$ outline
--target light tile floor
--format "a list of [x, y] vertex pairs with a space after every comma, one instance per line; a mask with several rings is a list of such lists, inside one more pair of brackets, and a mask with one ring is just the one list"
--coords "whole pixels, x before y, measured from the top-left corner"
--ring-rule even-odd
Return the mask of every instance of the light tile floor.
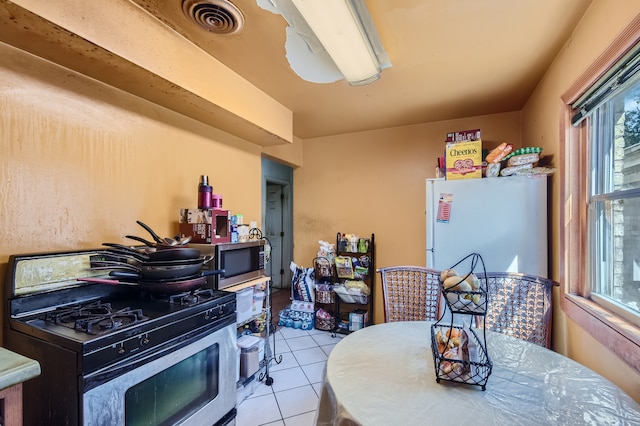
[[[289, 328], [279, 328], [275, 335], [275, 357], [282, 355], [282, 361], [279, 365], [272, 361], [269, 372], [274, 381], [271, 386], [265, 385], [264, 380], [258, 384], [254, 392], [238, 405], [236, 426], [312, 426], [314, 421], [321, 389], [322, 378], [328, 355], [343, 336], [338, 334], [335, 338], [328, 332], [317, 330], [304, 330]], [[273, 336], [269, 342], [273, 347]]]

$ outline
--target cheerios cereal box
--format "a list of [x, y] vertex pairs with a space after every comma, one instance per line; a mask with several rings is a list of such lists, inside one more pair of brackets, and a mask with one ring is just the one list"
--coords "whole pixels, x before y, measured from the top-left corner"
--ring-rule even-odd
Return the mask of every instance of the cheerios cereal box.
[[446, 159], [446, 180], [458, 180], [465, 179], [482, 178], [482, 142], [479, 138], [478, 140], [468, 141], [452, 142], [446, 143], [445, 155]]

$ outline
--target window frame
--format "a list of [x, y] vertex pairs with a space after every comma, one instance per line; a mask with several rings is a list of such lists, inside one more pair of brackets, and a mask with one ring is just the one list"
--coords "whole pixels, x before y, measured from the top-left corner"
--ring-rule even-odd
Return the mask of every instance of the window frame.
[[[589, 189], [587, 183], [587, 175], [589, 168], [587, 157], [588, 131], [585, 120], [578, 126], [572, 126], [571, 121], [574, 112], [570, 106], [576, 101], [628, 52], [640, 41], [640, 16], [637, 16], [631, 23], [579, 78], [561, 98], [560, 119], [560, 160], [565, 172], [561, 174], [560, 197], [563, 204], [560, 215], [563, 232], [560, 239], [560, 269], [562, 285], [560, 289], [560, 305], [565, 314], [603, 345], [611, 350], [633, 369], [640, 372], [640, 327], [608, 310], [590, 299], [589, 278], [586, 266], [589, 262], [587, 207]], [[577, 169], [578, 173], [568, 173]]]

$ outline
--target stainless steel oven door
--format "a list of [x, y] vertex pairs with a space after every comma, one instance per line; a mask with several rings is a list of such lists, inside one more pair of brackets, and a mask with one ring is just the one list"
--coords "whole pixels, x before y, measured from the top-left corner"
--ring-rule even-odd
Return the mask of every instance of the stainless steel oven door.
[[236, 383], [237, 357], [235, 323], [213, 332], [203, 333], [185, 346], [177, 345], [177, 349], [169, 350], [165, 347], [166, 354], [123, 373], [85, 392], [83, 396], [83, 425], [168, 425], [172, 424], [195, 425], [213, 424], [236, 407]]

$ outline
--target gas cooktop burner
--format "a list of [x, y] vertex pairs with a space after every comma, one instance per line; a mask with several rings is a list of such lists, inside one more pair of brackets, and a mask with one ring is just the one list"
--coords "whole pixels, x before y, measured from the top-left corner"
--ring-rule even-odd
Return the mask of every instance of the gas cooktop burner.
[[192, 306], [209, 300], [213, 298], [214, 294], [213, 290], [209, 289], [200, 289], [189, 292], [176, 294], [168, 297], [169, 303], [184, 306]]
[[56, 308], [54, 311], [46, 313], [45, 320], [57, 324], [93, 335], [98, 335], [115, 331], [128, 326], [148, 320], [142, 313], [141, 309], [136, 309], [124, 308], [117, 311], [113, 311], [110, 303], [104, 303], [98, 301], [83, 305], [74, 305]]

